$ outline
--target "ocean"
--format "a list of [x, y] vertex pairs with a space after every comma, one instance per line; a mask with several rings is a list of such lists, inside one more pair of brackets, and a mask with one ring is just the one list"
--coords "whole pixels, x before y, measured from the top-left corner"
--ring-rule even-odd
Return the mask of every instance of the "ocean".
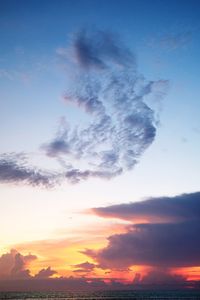
[[70, 299], [77, 300], [117, 300], [123, 299], [138, 300], [147, 300], [151, 299], [160, 300], [166, 300], [170, 299], [177, 300], [183, 299], [188, 300], [200, 300], [200, 291], [189, 291], [191, 290], [183, 291], [152, 291], [109, 291], [87, 292], [29, 292], [0, 292], [0, 299], [3, 300], [7, 299], [18, 300], [32, 300], [30, 299], [41, 300], [49, 299], [54, 300], [72, 300]]

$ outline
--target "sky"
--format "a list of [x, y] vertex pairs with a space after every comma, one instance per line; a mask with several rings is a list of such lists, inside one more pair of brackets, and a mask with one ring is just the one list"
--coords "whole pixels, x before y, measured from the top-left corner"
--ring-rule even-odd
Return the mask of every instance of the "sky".
[[199, 189], [200, 167], [199, 149], [200, 145], [199, 57], [200, 49], [200, 1], [122, 0], [70, 0], [48, 1], [0, 0], [0, 190], [0, 290], [49, 289], [94, 289], [135, 288], [139, 285], [151, 285], [155, 286], [174, 284], [184, 287], [200, 284], [200, 243], [198, 238], [200, 215], [200, 193]]

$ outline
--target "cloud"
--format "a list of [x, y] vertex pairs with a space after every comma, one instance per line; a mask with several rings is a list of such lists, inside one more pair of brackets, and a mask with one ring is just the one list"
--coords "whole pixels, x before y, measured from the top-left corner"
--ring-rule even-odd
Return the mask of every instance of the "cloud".
[[34, 255], [28, 254], [30, 255], [25, 255], [25, 256], [21, 254], [14, 249], [12, 249], [9, 253], [3, 254], [0, 258], [0, 279], [4, 278], [21, 279], [31, 278], [30, 272], [27, 268], [31, 262], [37, 259], [38, 258]]
[[46, 172], [37, 168], [28, 166], [24, 157], [22, 154], [11, 153], [9, 154], [2, 154], [0, 157], [0, 182], [5, 183], [22, 183], [33, 186], [42, 186], [49, 187], [53, 185], [57, 182], [57, 175], [54, 174], [49, 172]]
[[[65, 59], [68, 52], [68, 62], [73, 63], [75, 70], [73, 76], [69, 77], [69, 82], [65, 92], [64, 99], [67, 105], [72, 104], [77, 108], [77, 116], [80, 110], [86, 113], [86, 122], [73, 127], [72, 126], [64, 124], [61, 132], [59, 131], [55, 138], [42, 146], [46, 154], [59, 160], [64, 164], [67, 169], [66, 176], [70, 181], [75, 182], [92, 177], [107, 178], [111, 178], [120, 174], [127, 170], [131, 170], [136, 164], [143, 153], [152, 143], [156, 137], [157, 118], [153, 109], [147, 105], [146, 99], [151, 96], [161, 99], [165, 95], [168, 82], [164, 80], [152, 81], [148, 81], [140, 74], [136, 70], [135, 60], [133, 52], [124, 45], [117, 36], [106, 31], [90, 31], [85, 29], [78, 32], [71, 41], [70, 51], [61, 51], [60, 54], [65, 53]], [[75, 62], [72, 60], [75, 56]]]
[[87, 273], [85, 274], [91, 273], [94, 269], [94, 268], [98, 266], [94, 265], [96, 264], [90, 263], [87, 261], [86, 262], [74, 265], [73, 265], [75, 268], [76, 269], [72, 272], [79, 273]]
[[[31, 254], [23, 255], [16, 250], [13, 249], [8, 253], [3, 254], [0, 258], [0, 290], [3, 291], [45, 291], [70, 291], [105, 290], [134, 289], [141, 286], [148, 288], [151, 285], [155, 287], [163, 286], [176, 287], [198, 286], [198, 282], [196, 283], [189, 282], [187, 283], [185, 278], [179, 275], [174, 274], [167, 268], [161, 268], [160, 266], [150, 270], [147, 274], [143, 276], [138, 273], [136, 273], [131, 283], [122, 283], [119, 278], [106, 277], [106, 283], [104, 280], [105, 278], [95, 278], [93, 273], [93, 277], [87, 277], [88, 274], [91, 274], [95, 267], [100, 267], [95, 264], [87, 262], [74, 265], [77, 271], [78, 277], [66, 277], [50, 278], [57, 272], [50, 267], [41, 269], [35, 276], [31, 276], [28, 268], [31, 262], [37, 260], [36, 256]], [[80, 270], [85, 270], [85, 272], [78, 271]]]
[[74, 105], [77, 109], [77, 121], [81, 113], [85, 115], [85, 121], [77, 124], [70, 124], [62, 123], [57, 133], [53, 139], [41, 145], [40, 150], [46, 156], [59, 163], [59, 169], [57, 173], [29, 166], [18, 154], [0, 155], [0, 182], [28, 184], [34, 186], [52, 186], [64, 180], [74, 183], [91, 178], [99, 178], [110, 179], [132, 169], [139, 161], [144, 152], [155, 140], [158, 123], [158, 113], [146, 103], [148, 98], [162, 99], [166, 93], [168, 85], [167, 80], [148, 81], [136, 69], [135, 57], [132, 51], [126, 47], [117, 35], [107, 31], [83, 29], [76, 33], [67, 49], [61, 49], [57, 51], [58, 55], [64, 56], [68, 66], [72, 66], [68, 75], [65, 93], [63, 97], [66, 105]]
[[150, 198], [144, 201], [128, 203], [124, 204], [113, 205], [106, 207], [93, 208], [92, 212], [99, 216], [109, 218], [116, 218], [133, 221], [134, 223], [149, 222], [160, 222], [158, 223], [169, 222], [194, 221], [200, 219], [200, 192], [194, 192], [196, 193], [184, 194], [172, 197], [164, 197]]
[[78, 268], [82, 268], [86, 270], [92, 270], [97, 266], [95, 264], [91, 263], [90, 264], [87, 260], [86, 262], [74, 265], [74, 267]]
[[3, 254], [0, 257], [0, 280], [17, 280], [32, 279], [46, 279], [57, 273], [55, 270], [51, 269], [51, 267], [41, 269], [35, 276], [32, 276], [29, 269], [30, 263], [36, 260], [37, 260], [37, 256], [29, 253], [28, 255], [22, 255], [21, 253], [14, 249], [13, 248], [10, 252]]
[[137, 286], [137, 285], [148, 286], [155, 286], [153, 287], [165, 286], [169, 285], [174, 286], [179, 286], [185, 284], [187, 280], [185, 276], [178, 274], [173, 273], [169, 270], [158, 267], [159, 268], [155, 268], [149, 271], [144, 275], [143, 276], [139, 273], [135, 273], [135, 275], [133, 279], [133, 284]]
[[43, 279], [48, 278], [57, 273], [57, 271], [51, 269], [51, 267], [49, 267], [45, 269], [41, 269], [34, 277], [38, 279]]
[[148, 44], [153, 47], [160, 47], [167, 50], [176, 50], [182, 48], [183, 48], [189, 44], [191, 42], [192, 38], [192, 32], [190, 31], [184, 31], [182, 32], [171, 32], [164, 34], [161, 36], [157, 38], [152, 38], [150, 42]]
[[[199, 266], [200, 262], [200, 241], [198, 238], [200, 227], [200, 192], [185, 194], [173, 197], [168, 197], [152, 198], [141, 202], [117, 205], [107, 207], [93, 209], [94, 212], [104, 217], [115, 217], [140, 223], [129, 225], [125, 233], [112, 235], [108, 238], [108, 246], [98, 250], [87, 249], [82, 252], [96, 261], [104, 269], [124, 268], [136, 265], [144, 265], [156, 267], [186, 267]], [[151, 223], [144, 223], [143, 219]]]
[[137, 283], [144, 284], [152, 285], [156, 285], [177, 284], [175, 285], [180, 284], [186, 282], [186, 278], [184, 276], [177, 274], [170, 273], [169, 271], [158, 268], [158, 269], [151, 270], [151, 271], [141, 278], [140, 276], [135, 276], [139, 279]]
[[191, 222], [172, 224], [141, 224], [133, 225], [126, 233], [113, 235], [108, 238], [108, 246], [97, 251], [89, 249], [81, 252], [96, 260], [99, 265], [103, 268], [119, 268], [128, 267], [136, 265], [162, 266], [169, 267], [186, 267], [199, 265], [200, 259], [200, 242], [198, 238], [198, 234], [200, 229], [200, 221]]
[[109, 67], [109, 64], [112, 63], [123, 66], [127, 66], [131, 64], [134, 64], [135, 60], [133, 53], [122, 45], [118, 37], [114, 34], [110, 32], [104, 31], [90, 31], [83, 29], [76, 34], [73, 41], [73, 46], [72, 44], [74, 54], [77, 61], [83, 68], [92, 68], [103, 69]]

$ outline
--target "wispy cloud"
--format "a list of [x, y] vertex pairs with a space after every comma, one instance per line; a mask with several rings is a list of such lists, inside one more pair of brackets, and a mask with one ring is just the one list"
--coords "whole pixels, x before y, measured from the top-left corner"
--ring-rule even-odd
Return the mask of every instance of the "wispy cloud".
[[169, 32], [160, 36], [161, 37], [153, 38], [148, 42], [148, 44], [149, 46], [154, 47], [159, 47], [163, 49], [173, 51], [182, 48], [186, 47], [192, 40], [192, 31], [184, 31], [180, 32]]
[[34, 167], [30, 167], [27, 163], [24, 155], [22, 154], [8, 153], [6, 154], [2, 154], [0, 157], [0, 182], [5, 183], [22, 183], [34, 186], [44, 186], [49, 187], [53, 185], [57, 182], [57, 174], [49, 173], [51, 172], [46, 172], [37, 168]]
[[137, 71], [134, 53], [124, 45], [116, 34], [105, 31], [99, 31], [83, 29], [75, 34], [69, 47], [64, 51], [59, 51], [59, 55], [65, 54], [65, 58], [68, 64], [73, 66], [72, 71], [68, 79], [68, 85], [63, 99], [67, 105], [71, 103], [77, 107], [77, 118], [80, 110], [84, 111], [88, 122], [73, 126], [64, 122], [54, 138], [41, 146], [43, 153], [60, 163], [60, 169], [56, 175], [52, 171], [46, 172], [34, 167], [30, 167], [19, 160], [11, 157], [0, 156], [0, 181], [14, 183], [22, 182], [26, 184], [47, 186], [55, 184], [64, 179], [74, 183], [93, 177], [109, 179], [133, 168], [138, 162], [143, 153], [153, 142], [156, 136], [157, 124], [157, 114], [147, 103], [146, 99], [151, 96], [161, 99], [165, 95], [168, 82], [164, 80], [148, 81]]
[[[134, 55], [132, 51], [125, 46], [115, 35], [105, 31], [94, 31], [82, 30], [73, 37], [69, 60], [75, 58], [75, 67], [76, 71], [72, 78], [64, 96], [66, 104], [70, 103], [75, 105], [77, 108], [86, 112], [91, 120], [87, 126], [79, 126], [75, 128], [68, 126], [51, 141], [43, 146], [48, 156], [65, 159], [67, 167], [71, 161], [71, 167], [66, 174], [74, 182], [91, 177], [111, 178], [133, 168], [143, 153], [151, 144], [155, 140], [157, 121], [154, 111], [147, 104], [145, 100], [150, 94], [160, 98], [164, 96], [168, 82], [163, 80], [155, 81], [147, 81], [142, 75], [137, 72]], [[85, 168], [80, 168], [81, 163]], [[64, 51], [66, 57], [67, 51]], [[59, 52], [62, 56], [63, 52]]]

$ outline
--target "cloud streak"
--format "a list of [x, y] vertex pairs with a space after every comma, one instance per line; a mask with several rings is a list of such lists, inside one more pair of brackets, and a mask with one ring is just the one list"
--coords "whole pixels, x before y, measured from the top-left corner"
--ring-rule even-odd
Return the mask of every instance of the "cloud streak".
[[141, 223], [141, 221], [152, 222], [164, 223], [169, 222], [194, 221], [200, 219], [200, 192], [195, 192], [197, 193], [184, 194], [172, 197], [164, 197], [150, 198], [144, 201], [123, 204], [113, 205], [106, 207], [93, 208], [91, 211], [99, 216], [107, 218], [115, 218], [132, 221], [135, 223]]
[[45, 269], [41, 269], [34, 277], [37, 279], [45, 279], [50, 277], [55, 274], [57, 274], [57, 273], [56, 271], [51, 269], [51, 267], [49, 267]]
[[86, 262], [74, 265], [73, 267], [75, 267], [75, 270], [72, 272], [83, 274], [89, 274], [93, 272], [95, 268], [96, 267], [98, 267], [95, 264], [91, 263], [90, 264], [87, 260]]
[[149, 42], [148, 45], [155, 48], [155, 47], [159, 47], [162, 49], [173, 51], [178, 49], [185, 48], [192, 40], [192, 31], [184, 31], [180, 32], [169, 32], [160, 36], [156, 38], [152, 38]]
[[5, 183], [16, 183], [14, 184], [22, 183], [33, 186], [42, 186], [49, 187], [53, 185], [57, 182], [57, 175], [50, 172], [46, 172], [37, 168], [27, 165], [26, 160], [24, 156], [20, 154], [11, 153], [9, 154], [4, 154], [0, 156], [0, 182]]

